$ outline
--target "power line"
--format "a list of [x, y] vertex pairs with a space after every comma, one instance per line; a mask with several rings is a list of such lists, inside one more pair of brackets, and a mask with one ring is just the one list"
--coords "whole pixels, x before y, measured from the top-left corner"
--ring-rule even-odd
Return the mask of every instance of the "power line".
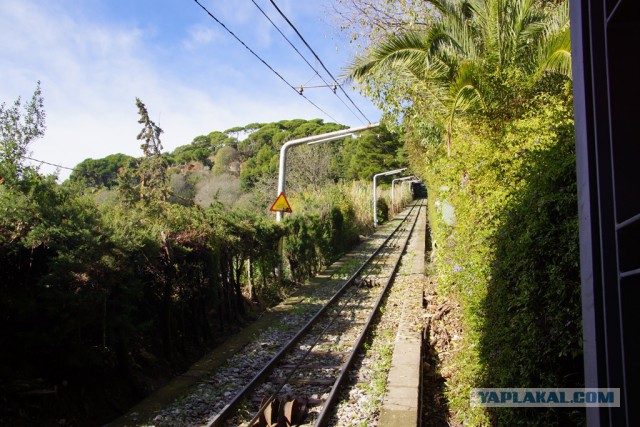
[[241, 44], [254, 56], [260, 61], [271, 71], [277, 76], [288, 86], [293, 90], [300, 95], [312, 105], [332, 120], [337, 123], [338, 121], [316, 104], [308, 98], [302, 93], [298, 92], [298, 90], [292, 85], [279, 73], [253, 50], [245, 43], [233, 32], [223, 23], [216, 17], [204, 6], [198, 0], [194, 0], [195, 3], [203, 9], [206, 13], [229, 33], [233, 37]]
[[[339, 84], [337, 80], [328, 69], [316, 53], [307, 42], [295, 26], [287, 17], [277, 5], [274, 0], [269, 0], [279, 13], [292, 28], [318, 61], [322, 67], [333, 80], [337, 84]], [[365, 119], [367, 122], [371, 123], [371, 122], [358, 107], [355, 103], [341, 86], [339, 86], [343, 93], [351, 103]]]
[[[315, 75], [319, 76], [321, 80], [325, 83], [326, 87], [330, 87], [334, 88], [334, 85], [330, 85], [318, 71], [306, 58], [290, 40], [273, 21], [266, 13], [256, 2], [255, 0], [251, 0], [256, 7], [271, 24], [280, 34], [303, 60], [315, 73]], [[333, 92], [336, 96], [351, 113], [360, 121], [364, 124], [360, 118], [356, 114], [345, 102], [342, 98], [339, 97], [333, 88]], [[302, 84], [297, 91], [301, 94], [303, 88]], [[315, 87], [321, 87], [320, 85]]]
[[304, 89], [323, 88], [331, 88], [334, 92], [334, 94], [337, 89], [337, 87], [343, 84], [332, 84], [326, 83], [328, 84], [320, 85], [315, 85], [307, 86], [307, 84], [303, 85], [302, 85], [297, 89], [301, 88], [300, 87]]
[[73, 171], [75, 170], [74, 168], [70, 168], [62, 165], [51, 163], [46, 161], [40, 160], [26, 156], [21, 156], [22, 158], [33, 161], [43, 164], [45, 164], [56, 167]]

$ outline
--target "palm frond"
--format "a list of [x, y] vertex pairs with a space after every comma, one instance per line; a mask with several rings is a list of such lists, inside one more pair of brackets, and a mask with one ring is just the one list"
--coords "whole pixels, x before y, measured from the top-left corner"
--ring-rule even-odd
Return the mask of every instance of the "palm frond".
[[539, 42], [537, 59], [538, 67], [536, 75], [539, 78], [543, 73], [548, 72], [559, 73], [570, 79], [572, 71], [570, 30], [569, 13], [568, 3], [566, 2], [556, 7], [550, 15], [544, 30], [544, 35]]
[[380, 44], [376, 46], [364, 55], [355, 59], [354, 62], [345, 69], [347, 78], [359, 81], [371, 74], [387, 71], [396, 68], [414, 68], [422, 66], [426, 66], [426, 56], [428, 48], [424, 38], [420, 33], [412, 32], [390, 36]]
[[461, 65], [458, 76], [450, 87], [450, 108], [452, 117], [457, 112], [464, 112], [474, 108], [479, 108], [483, 109], [485, 106], [482, 94], [482, 89], [480, 71], [475, 63], [471, 62], [466, 62]]
[[568, 28], [566, 30], [559, 33], [540, 50], [540, 65], [538, 70], [538, 74], [546, 72], [558, 73], [570, 79], [572, 78], [572, 68], [571, 51], [570, 32]]
[[453, 127], [453, 123], [456, 113], [461, 112], [465, 112], [478, 107], [484, 109], [485, 105], [482, 96], [479, 70], [474, 62], [466, 62], [461, 65], [458, 76], [449, 88], [450, 94], [450, 103], [447, 128], [447, 155], [450, 156], [451, 146], [451, 142]]

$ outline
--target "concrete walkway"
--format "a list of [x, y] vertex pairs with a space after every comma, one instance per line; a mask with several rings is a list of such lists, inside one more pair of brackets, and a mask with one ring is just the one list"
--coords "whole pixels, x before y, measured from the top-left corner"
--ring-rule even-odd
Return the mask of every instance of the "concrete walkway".
[[402, 309], [402, 314], [396, 338], [391, 367], [387, 380], [387, 389], [384, 399], [378, 426], [383, 427], [417, 426], [419, 422], [419, 417], [421, 394], [421, 329], [416, 321], [422, 310], [422, 306], [425, 263], [425, 241], [427, 229], [426, 216], [426, 202], [424, 202], [407, 251], [403, 261], [409, 263], [399, 273], [396, 280], [409, 280], [412, 285], [408, 288]]

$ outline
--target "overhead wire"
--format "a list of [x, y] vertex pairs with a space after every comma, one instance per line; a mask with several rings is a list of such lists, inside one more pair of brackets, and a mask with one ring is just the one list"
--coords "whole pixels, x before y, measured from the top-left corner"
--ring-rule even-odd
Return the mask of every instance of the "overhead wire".
[[292, 85], [279, 73], [243, 41], [221, 21], [208, 10], [205, 6], [201, 4], [199, 0], [193, 0], [201, 8], [215, 21], [221, 26], [254, 56], [261, 62], [281, 80], [294, 91], [300, 95], [312, 105], [332, 120], [337, 123], [336, 119], [302, 93], [300, 92]]
[[341, 85], [338, 85], [338, 81], [328, 69], [317, 54], [313, 49], [307, 42], [299, 31], [295, 26], [282, 11], [275, 2], [274, 0], [269, 0], [278, 12], [285, 20], [311, 52], [318, 61], [322, 67], [340, 89], [346, 97], [351, 103], [365, 119], [368, 123], [372, 123], [371, 122], [355, 103], [347, 93], [342, 87]]
[[76, 169], [68, 167], [62, 165], [51, 163], [46, 161], [40, 160], [26, 156], [21, 156], [22, 158], [44, 164], [52, 166], [73, 171]]
[[[273, 21], [267, 14], [260, 5], [257, 4], [255, 0], [251, 0], [256, 7], [263, 15], [294, 50], [303, 60], [315, 73], [314, 78], [316, 74], [326, 85], [326, 87], [337, 87], [338, 84], [332, 85], [328, 82], [325, 79], [319, 72], [307, 59], [291, 41]], [[363, 124], [365, 124], [357, 115], [335, 91], [333, 92], [336, 96], [351, 113]], [[302, 93], [303, 85], [302, 84], [297, 92]], [[313, 86], [316, 87], [323, 87], [321, 86]], [[316, 57], [318, 61], [320, 60]]]
[[333, 84], [317, 85], [307, 86], [307, 85], [313, 78], [308, 81], [308, 82], [301, 86], [303, 89], [322, 88], [332, 88], [330, 89], [336, 88], [337, 90], [337, 86], [341, 84], [335, 85], [337, 84]]

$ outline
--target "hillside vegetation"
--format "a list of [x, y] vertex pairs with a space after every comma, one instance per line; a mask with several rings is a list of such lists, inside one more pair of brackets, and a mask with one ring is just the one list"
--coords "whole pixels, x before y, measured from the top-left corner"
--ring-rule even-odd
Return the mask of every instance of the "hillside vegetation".
[[476, 425], [572, 425], [584, 423], [584, 411], [568, 409], [518, 408], [490, 409], [470, 405], [470, 389], [476, 387], [583, 387], [577, 210], [568, 5], [566, 1], [496, 0], [431, 0], [423, 2], [359, 1], [340, 1], [342, 24], [362, 48], [347, 70], [348, 76], [361, 84], [362, 90], [395, 120], [398, 131], [404, 135], [410, 163], [428, 187], [432, 251], [431, 278], [437, 282], [437, 291], [462, 311], [462, 335], [453, 336], [453, 353], [447, 356], [447, 364], [438, 367], [446, 381], [445, 405], [450, 418], [446, 422]]
[[[379, 141], [387, 154], [380, 154], [379, 168], [395, 167], [398, 142], [383, 130], [346, 143], [300, 148], [300, 155], [291, 157], [289, 195], [295, 214], [277, 224], [268, 209], [276, 194], [275, 178], [279, 147], [287, 140], [344, 128], [318, 120], [294, 120], [252, 125], [196, 137], [192, 142], [165, 154], [161, 144], [162, 130], [150, 119], [145, 105], [137, 99], [141, 129], [138, 139], [143, 156], [136, 158], [120, 154], [82, 161], [63, 185], [24, 164], [24, 157], [32, 141], [45, 135], [44, 104], [39, 85], [31, 101], [1, 108], [0, 209], [0, 251], [2, 331], [0, 357], [0, 424], [48, 424], [60, 419], [72, 424], [107, 422], [195, 360], [221, 340], [293, 290], [297, 284], [337, 258], [371, 229], [371, 199], [359, 200], [364, 192], [370, 197], [370, 181], [356, 182], [349, 178], [370, 179], [354, 156], [360, 150], [371, 152], [372, 141]], [[276, 276], [280, 261], [276, 248], [284, 237], [284, 272]], [[404, 186], [404, 203], [412, 198]]]

